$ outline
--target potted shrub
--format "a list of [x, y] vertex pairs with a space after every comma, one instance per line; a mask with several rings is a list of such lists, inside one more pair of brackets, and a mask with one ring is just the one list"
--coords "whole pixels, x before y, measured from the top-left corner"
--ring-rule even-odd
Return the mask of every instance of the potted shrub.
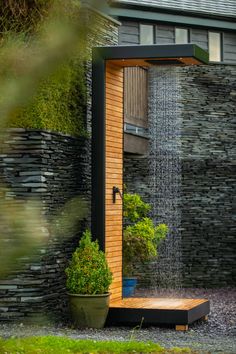
[[109, 287], [112, 281], [112, 275], [107, 263], [104, 252], [99, 249], [98, 241], [92, 241], [90, 231], [86, 230], [83, 234], [78, 247], [73, 254], [69, 265], [65, 270], [67, 278], [66, 285], [68, 291], [70, 307], [73, 321], [77, 326], [83, 328], [87, 327], [98, 328], [103, 328], [109, 309]]
[[135, 265], [138, 263], [144, 263], [158, 256], [158, 248], [160, 244], [165, 238], [169, 228], [164, 224], [154, 225], [152, 219], [147, 216], [151, 208], [149, 204], [144, 202], [138, 194], [124, 194], [124, 214], [126, 226], [124, 230], [123, 245], [123, 296], [125, 297], [133, 295], [137, 282], [137, 278], [134, 277], [135, 271]]

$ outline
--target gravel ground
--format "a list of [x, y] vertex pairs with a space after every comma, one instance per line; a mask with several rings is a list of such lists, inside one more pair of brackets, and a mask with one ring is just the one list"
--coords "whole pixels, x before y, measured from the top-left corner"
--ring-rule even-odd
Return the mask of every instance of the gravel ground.
[[188, 332], [177, 332], [172, 328], [166, 328], [152, 327], [135, 330], [131, 328], [123, 328], [112, 327], [101, 330], [88, 329], [86, 330], [76, 330], [65, 324], [33, 325], [5, 323], [0, 325], [0, 337], [18, 337], [36, 335], [51, 335], [66, 336], [79, 339], [108, 340], [116, 340], [123, 341], [133, 339], [145, 341], [150, 340], [159, 343], [167, 348], [175, 346], [184, 347], [189, 347], [199, 352], [232, 354], [236, 354], [236, 289], [221, 289], [217, 290], [195, 289], [184, 290], [153, 293], [143, 291], [139, 291], [138, 296], [180, 297], [194, 297], [209, 298], [211, 306], [211, 311], [208, 322], [197, 322], [191, 325]]

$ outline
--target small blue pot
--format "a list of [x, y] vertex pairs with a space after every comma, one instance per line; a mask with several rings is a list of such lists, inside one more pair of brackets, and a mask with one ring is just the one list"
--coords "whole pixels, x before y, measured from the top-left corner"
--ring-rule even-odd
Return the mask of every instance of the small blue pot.
[[135, 290], [137, 283], [137, 278], [123, 278], [123, 288], [122, 293], [123, 297], [130, 297], [134, 295]]

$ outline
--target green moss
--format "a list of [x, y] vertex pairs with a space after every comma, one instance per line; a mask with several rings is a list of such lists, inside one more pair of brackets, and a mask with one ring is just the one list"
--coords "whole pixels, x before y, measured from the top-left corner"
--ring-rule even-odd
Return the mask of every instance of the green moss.
[[[79, 53], [75, 54], [48, 77], [39, 84], [36, 94], [27, 107], [19, 108], [12, 112], [7, 123], [7, 127], [17, 127], [37, 129], [45, 129], [69, 134], [77, 136], [82, 136], [86, 135], [85, 123], [86, 101], [86, 83], [84, 66], [81, 59], [81, 48]], [[80, 23], [79, 11], [80, 5], [80, 0], [59, 0], [55, 2], [54, 0], [33, 0], [15, 1], [3, 0], [3, 5], [0, 10], [0, 40], [6, 47], [10, 41], [17, 47], [18, 40], [19, 41], [27, 47], [37, 48], [37, 41], [43, 34], [48, 25], [56, 19], [59, 20], [60, 16], [72, 23]], [[81, 29], [78, 34], [78, 43], [84, 34]], [[24, 58], [19, 57], [16, 61], [25, 60]], [[7, 74], [15, 75], [14, 71]], [[2, 71], [0, 75], [5, 75]]]
[[46, 337], [35, 337], [23, 339], [18, 339], [0, 340], [0, 353], [12, 353], [10, 354], [19, 353], [23, 354], [36, 353], [45, 354], [52, 353], [50, 354], [79, 353], [100, 353], [104, 354], [109, 353], [153, 353], [151, 354], [160, 353], [166, 354], [183, 353], [191, 353], [191, 350], [186, 348], [180, 349], [182, 348], [165, 349], [159, 345], [149, 342], [137, 342], [133, 341], [125, 342], [105, 341], [79, 340], [75, 340], [67, 338], [52, 336]]
[[86, 135], [85, 122], [86, 92], [85, 75], [84, 64], [77, 58], [75, 59], [71, 59], [69, 63], [64, 64], [54, 73], [49, 77], [41, 82], [36, 94], [33, 99], [27, 107], [13, 112], [7, 123], [9, 128], [17, 127], [39, 129], [45, 129], [69, 134], [77, 136], [82, 136]]

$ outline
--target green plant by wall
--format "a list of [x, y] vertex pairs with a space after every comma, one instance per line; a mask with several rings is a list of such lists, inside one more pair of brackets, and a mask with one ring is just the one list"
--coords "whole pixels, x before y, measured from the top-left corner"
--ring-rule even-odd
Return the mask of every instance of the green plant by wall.
[[129, 276], [133, 275], [136, 263], [143, 263], [152, 259], [158, 256], [158, 247], [165, 238], [168, 232], [168, 227], [164, 224], [160, 224], [155, 226], [151, 218], [147, 217], [151, 207], [149, 204], [144, 202], [138, 194], [132, 194], [124, 193], [124, 215], [129, 225], [125, 227], [123, 241], [123, 272], [124, 276]]
[[147, 215], [151, 208], [149, 204], [144, 202], [138, 194], [133, 194], [125, 193], [123, 197], [124, 203], [124, 208], [123, 213], [125, 218], [131, 222], [134, 222], [143, 217], [147, 216]]
[[[147, 260], [151, 257], [157, 256], [157, 247], [165, 237], [167, 232], [167, 227], [165, 224], [161, 224], [155, 227], [153, 221], [149, 218], [146, 217], [132, 225], [127, 226], [125, 230], [125, 241], [131, 246], [129, 250], [129, 257], [134, 258], [132, 257], [138, 258], [143, 262]], [[137, 243], [135, 247], [131, 247], [133, 243]], [[126, 247], [127, 250], [130, 247]]]
[[66, 284], [68, 291], [72, 294], [84, 294], [88, 295], [101, 294], [107, 293], [110, 285], [112, 281], [112, 275], [107, 263], [104, 252], [99, 250], [99, 246], [97, 241], [93, 242], [91, 239], [91, 233], [87, 229], [83, 234], [78, 247], [73, 254], [69, 265], [65, 271], [67, 276], [67, 280]]
[[36, 129], [45, 129], [69, 134], [77, 136], [82, 136], [86, 135], [85, 122], [86, 94], [85, 72], [83, 63], [78, 58], [74, 58], [69, 62], [62, 65], [48, 78], [42, 81], [38, 89], [36, 94], [28, 106], [12, 113], [7, 124], [9, 128], [18, 127]]

